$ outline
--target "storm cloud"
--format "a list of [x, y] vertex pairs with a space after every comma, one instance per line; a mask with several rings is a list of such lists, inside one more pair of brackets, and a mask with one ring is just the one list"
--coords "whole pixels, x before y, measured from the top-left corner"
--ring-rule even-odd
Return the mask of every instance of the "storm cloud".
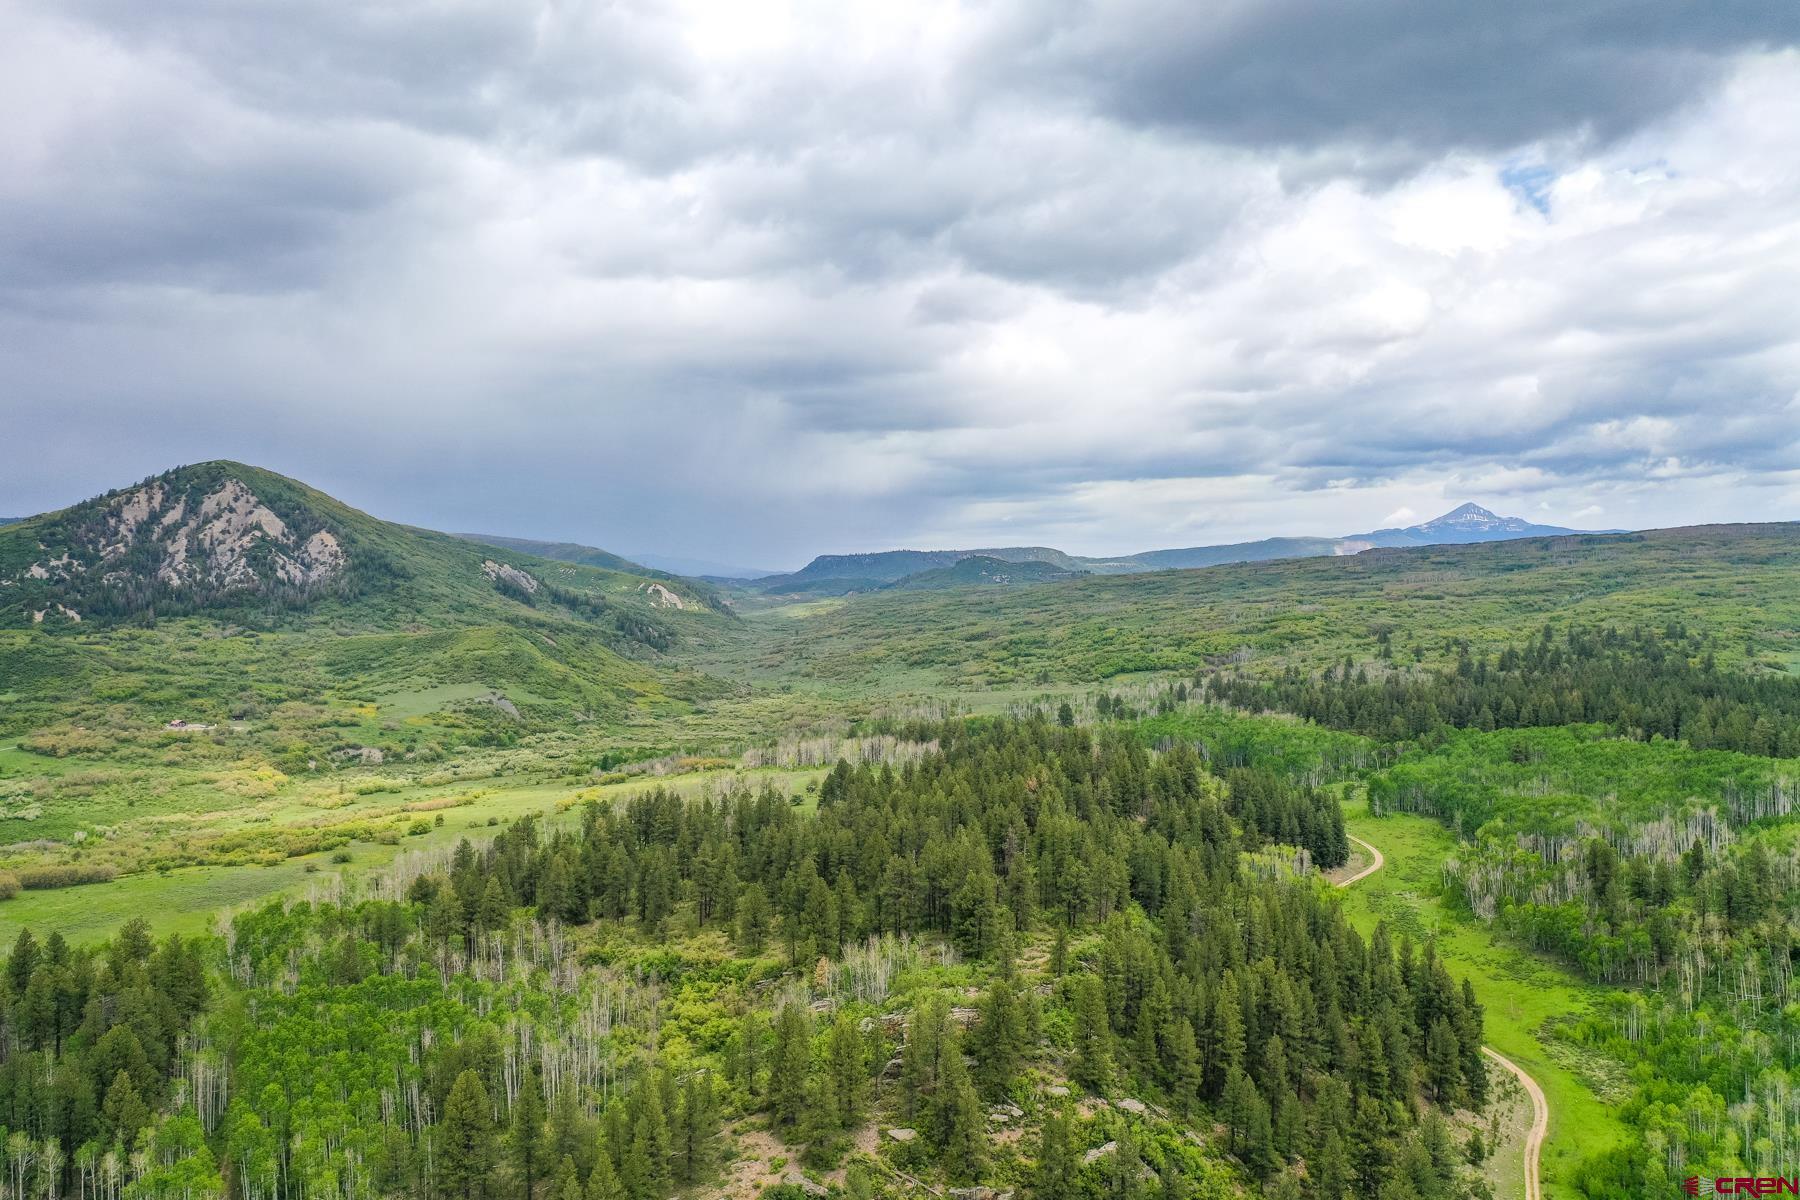
[[232, 456], [295, 475], [391, 519], [781, 567], [829, 550], [1032, 541], [1089, 553], [1373, 527], [1403, 508], [1425, 517], [1464, 499], [1554, 523], [1637, 527], [1800, 514], [1800, 11], [1788, 5], [1562, 3], [1455, 8], [1411, 3], [1124, 3], [684, 4], [393, 0], [326, 6], [233, 0], [0, 0], [0, 482], [0, 514], [46, 510], [181, 462]]

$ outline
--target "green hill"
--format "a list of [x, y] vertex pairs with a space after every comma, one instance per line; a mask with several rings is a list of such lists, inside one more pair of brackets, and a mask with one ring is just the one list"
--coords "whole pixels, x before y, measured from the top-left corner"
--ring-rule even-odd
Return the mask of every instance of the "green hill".
[[220, 461], [179, 468], [68, 508], [0, 528], [0, 693], [8, 697], [0, 731], [23, 732], [62, 721], [130, 729], [138, 722], [223, 722], [235, 711], [272, 711], [291, 704], [329, 705], [337, 698], [418, 692], [432, 699], [426, 711], [467, 708], [473, 697], [499, 698], [524, 724], [623, 715], [641, 705], [678, 705], [719, 692], [722, 686], [682, 668], [674, 658], [685, 644], [725, 634], [735, 622], [709, 587], [671, 577], [562, 562], [376, 519], [297, 481], [252, 466]]
[[1079, 578], [1088, 572], [1068, 569], [1053, 562], [1036, 560], [1008, 561], [984, 555], [972, 555], [951, 565], [924, 571], [906, 577], [888, 586], [897, 590], [936, 590], [965, 587], [1018, 586]]
[[478, 545], [461, 538], [380, 521], [294, 480], [245, 464], [217, 460], [173, 470], [57, 512], [29, 518], [0, 530], [0, 627], [93, 625], [202, 614], [270, 627], [289, 627], [319, 618], [377, 628], [428, 620], [505, 618], [523, 608], [618, 629], [653, 644], [669, 640], [660, 612], [716, 607], [715, 593], [662, 574], [556, 562], [506, 547]]
[[922, 573], [951, 567], [972, 556], [1009, 563], [1045, 563], [1068, 573], [1085, 569], [1081, 561], [1050, 547], [1002, 547], [967, 550], [898, 550], [858, 554], [818, 556], [798, 572], [761, 578], [747, 583], [745, 587], [773, 595], [798, 594], [840, 594], [868, 590], [871, 585], [892, 584]]
[[458, 532], [452, 536], [472, 542], [533, 555], [537, 557], [661, 579], [675, 578], [671, 573], [649, 568], [602, 549], [578, 543], [544, 541], [524, 538], [463, 532]]
[[1209, 662], [1239, 661], [1255, 668], [1294, 660], [1314, 669], [1347, 655], [1366, 656], [1384, 643], [1438, 661], [1461, 643], [1499, 648], [1550, 622], [1649, 624], [1682, 621], [1716, 636], [1721, 660], [1800, 668], [1800, 523], [1697, 527], [1612, 535], [1559, 536], [1299, 558], [1134, 575], [1095, 575], [1050, 588], [992, 588], [973, 594], [875, 590], [770, 626], [759, 659], [804, 670], [805, 678], [864, 688], [899, 673], [957, 687], [1009, 686], [1028, 681], [1094, 680], [1148, 670], [1189, 670]]

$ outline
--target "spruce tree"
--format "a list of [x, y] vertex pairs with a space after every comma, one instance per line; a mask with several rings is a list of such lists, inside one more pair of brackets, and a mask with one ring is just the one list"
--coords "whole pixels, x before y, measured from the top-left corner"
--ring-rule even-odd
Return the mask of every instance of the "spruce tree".
[[488, 1092], [475, 1070], [464, 1070], [458, 1075], [445, 1103], [436, 1157], [439, 1185], [445, 1196], [475, 1200], [486, 1195], [488, 1180], [495, 1163], [495, 1137], [492, 1112]]
[[827, 1069], [834, 1095], [833, 1102], [843, 1126], [847, 1128], [860, 1123], [866, 1107], [869, 1075], [865, 1040], [854, 1018], [847, 1013], [840, 1013], [833, 1023], [827, 1043]]
[[1035, 1200], [1077, 1200], [1082, 1194], [1080, 1177], [1082, 1162], [1074, 1144], [1070, 1118], [1066, 1107], [1058, 1107], [1047, 1116], [1042, 1124], [1032, 1181]]
[[958, 1183], [973, 1181], [980, 1173], [985, 1160], [986, 1136], [984, 1113], [963, 1056], [960, 1037], [953, 1028], [939, 1043], [939, 1085], [934, 1124], [947, 1178]]
[[538, 1071], [532, 1069], [526, 1071], [513, 1104], [507, 1137], [507, 1152], [521, 1187], [523, 1200], [530, 1200], [542, 1168], [544, 1153], [545, 1108], [538, 1082]]
[[789, 1001], [781, 1010], [778, 1016], [767, 1087], [769, 1106], [776, 1122], [787, 1129], [797, 1126], [804, 1112], [807, 1084], [811, 1074], [811, 1030], [809, 1016], [798, 1003]]
[[982, 1089], [990, 1096], [1001, 1096], [1009, 1089], [1027, 1047], [1026, 1020], [1016, 986], [1003, 976], [994, 980], [983, 1001], [976, 1045]]

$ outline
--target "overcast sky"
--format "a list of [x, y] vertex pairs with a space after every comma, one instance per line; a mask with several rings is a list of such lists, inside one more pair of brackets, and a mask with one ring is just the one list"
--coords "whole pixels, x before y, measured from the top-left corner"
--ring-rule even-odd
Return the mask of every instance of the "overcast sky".
[[781, 567], [830, 551], [1031, 542], [1096, 553], [1369, 528], [1430, 516], [1465, 499], [1554, 524], [1637, 527], [1800, 516], [1800, 6], [1789, 3], [1508, 3], [872, 2], [412, 0], [324, 4], [254, 0], [0, 0], [0, 514], [39, 512], [184, 462], [231, 456], [294, 475], [388, 519]]

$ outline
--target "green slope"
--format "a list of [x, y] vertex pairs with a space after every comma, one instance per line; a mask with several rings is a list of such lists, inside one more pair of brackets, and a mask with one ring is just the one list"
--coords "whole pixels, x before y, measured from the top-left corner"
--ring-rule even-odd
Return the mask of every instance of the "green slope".
[[1085, 571], [1068, 569], [1054, 562], [1036, 560], [1008, 561], [984, 555], [973, 555], [950, 566], [924, 571], [906, 577], [889, 586], [896, 589], [919, 591], [969, 587], [1019, 586], [1079, 578]]
[[[404, 626], [423, 621], [509, 619], [528, 607], [602, 625], [641, 625], [652, 643], [662, 609], [715, 607], [713, 591], [658, 574], [652, 589], [645, 573], [553, 561], [519, 551], [378, 520], [299, 482], [246, 464], [218, 461], [183, 467], [60, 511], [27, 519], [0, 530], [0, 627], [40, 624], [53, 628], [77, 623], [63, 609], [91, 625], [197, 613], [278, 628], [324, 620], [370, 627]], [[307, 548], [316, 537], [325, 550], [309, 555]]]
[[[641, 706], [685, 705], [722, 689], [674, 661], [682, 648], [736, 623], [706, 585], [553, 560], [378, 520], [292, 479], [240, 463], [211, 462], [172, 472], [0, 531], [0, 732], [22, 733], [61, 726], [122, 730], [174, 720], [223, 723], [237, 711], [288, 714], [266, 727], [286, 729], [301, 744], [309, 720], [292, 709], [374, 694], [452, 688], [461, 700], [492, 692], [527, 726], [570, 719], [619, 721]], [[330, 538], [333, 554], [308, 558], [303, 549], [318, 537]], [[464, 721], [491, 718], [492, 711], [462, 705]], [[332, 569], [304, 575], [322, 562]]]
[[866, 688], [899, 674], [925, 675], [943, 686], [997, 687], [1046, 680], [1093, 680], [1146, 670], [1189, 670], [1208, 662], [1325, 664], [1348, 654], [1371, 656], [1385, 630], [1399, 652], [1416, 650], [1429, 661], [1442, 661], [1452, 641], [1499, 649], [1551, 621], [1589, 625], [1685, 622], [1718, 637], [1721, 662], [1738, 666], [1753, 651], [1764, 664], [1800, 664], [1800, 523], [1708, 527], [1390, 550], [1127, 576], [1094, 576], [1046, 587], [947, 593], [874, 591], [778, 619], [758, 618], [764, 634], [757, 661], [803, 668], [806, 678]]

